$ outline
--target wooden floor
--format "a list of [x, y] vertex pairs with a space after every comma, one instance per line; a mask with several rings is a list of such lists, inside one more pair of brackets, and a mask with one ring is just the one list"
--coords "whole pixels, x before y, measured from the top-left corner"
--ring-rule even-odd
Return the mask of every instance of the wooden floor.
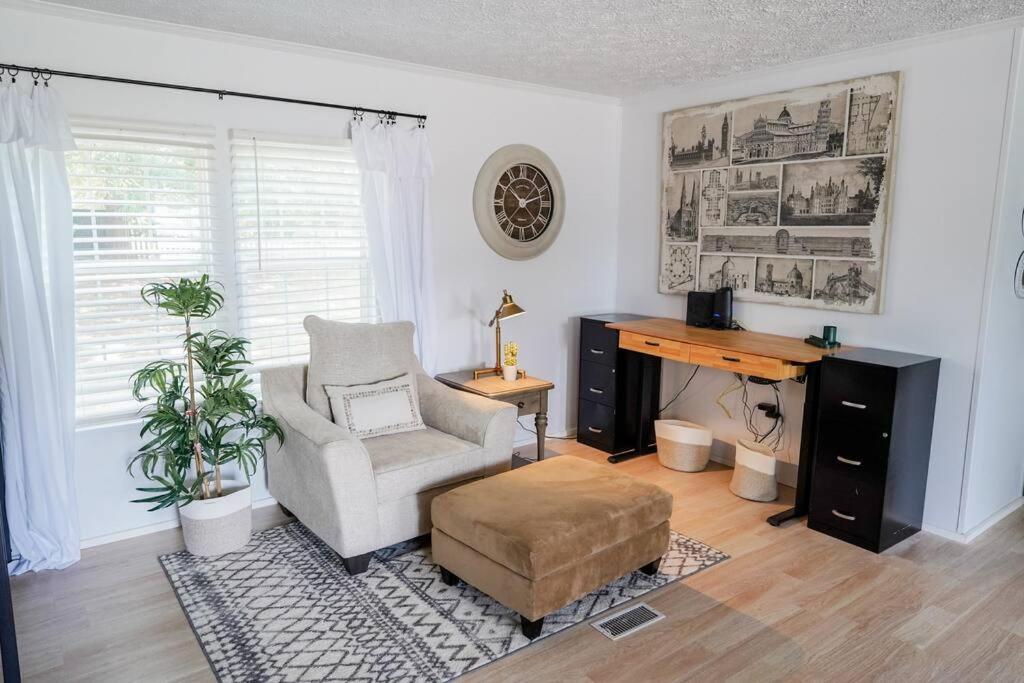
[[[773, 529], [763, 520], [793, 499], [789, 488], [779, 503], [759, 504], [736, 499], [726, 488], [732, 470], [714, 464], [705, 472], [687, 475], [661, 468], [651, 455], [614, 466], [619, 470], [661, 484], [676, 496], [672, 528], [729, 553], [732, 560], [644, 597], [668, 618], [619, 642], [609, 641], [585, 624], [564, 631], [465, 677], [466, 681], [585, 681], [776, 680], [851, 681], [873, 680], [1024, 681], [1024, 511], [1017, 512], [967, 547], [923, 533], [879, 556], [808, 530], [802, 521]], [[173, 530], [86, 550], [80, 563], [66, 570], [14, 578], [16, 618], [26, 681], [213, 681], [213, 676], [155, 557], [181, 547], [180, 533]], [[572, 442], [556, 442], [552, 448], [603, 463], [605, 455]], [[256, 525], [264, 528], [284, 521], [275, 507], [255, 510]]]

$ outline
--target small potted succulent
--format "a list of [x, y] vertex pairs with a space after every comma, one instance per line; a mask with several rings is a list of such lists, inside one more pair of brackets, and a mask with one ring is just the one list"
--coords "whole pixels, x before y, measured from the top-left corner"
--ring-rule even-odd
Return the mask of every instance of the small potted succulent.
[[518, 345], [514, 342], [510, 341], [504, 345], [503, 364], [503, 376], [504, 380], [509, 382], [516, 381], [518, 377]]
[[[136, 468], [155, 485], [137, 488], [147, 496], [133, 501], [152, 505], [150, 511], [178, 505], [186, 548], [195, 555], [220, 555], [243, 547], [251, 535], [251, 496], [249, 482], [271, 439], [283, 440], [283, 433], [273, 417], [259, 413], [257, 398], [250, 392], [252, 381], [245, 372], [247, 341], [218, 330], [195, 331], [193, 322], [212, 318], [223, 305], [223, 298], [205, 274], [199, 278], [148, 284], [141, 290], [143, 300], [171, 317], [183, 319], [182, 360], [155, 360], [131, 375], [132, 391], [135, 399], [146, 404], [142, 410], [143, 424], [140, 435], [145, 441], [128, 467], [134, 473]], [[225, 478], [222, 470], [233, 463], [244, 477]]]

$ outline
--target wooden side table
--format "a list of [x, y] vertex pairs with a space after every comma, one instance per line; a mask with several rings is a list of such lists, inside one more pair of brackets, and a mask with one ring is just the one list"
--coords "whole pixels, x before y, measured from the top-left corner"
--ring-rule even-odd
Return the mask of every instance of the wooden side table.
[[473, 369], [436, 375], [437, 380], [455, 389], [476, 394], [518, 406], [518, 416], [534, 414], [537, 438], [537, 457], [539, 461], [544, 458], [548, 403], [548, 392], [554, 388], [554, 383], [534, 377], [524, 377], [512, 382], [506, 382], [502, 377], [490, 376], [474, 379]]

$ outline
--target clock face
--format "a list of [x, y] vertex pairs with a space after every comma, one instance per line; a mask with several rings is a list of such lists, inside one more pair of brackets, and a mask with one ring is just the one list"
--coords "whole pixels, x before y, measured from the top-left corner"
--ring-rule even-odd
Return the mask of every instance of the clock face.
[[553, 199], [551, 186], [548, 179], [540, 169], [530, 163], [518, 163], [505, 169], [495, 185], [493, 195], [493, 208], [498, 227], [510, 238], [519, 242], [530, 242], [541, 236], [549, 226], [553, 213]]

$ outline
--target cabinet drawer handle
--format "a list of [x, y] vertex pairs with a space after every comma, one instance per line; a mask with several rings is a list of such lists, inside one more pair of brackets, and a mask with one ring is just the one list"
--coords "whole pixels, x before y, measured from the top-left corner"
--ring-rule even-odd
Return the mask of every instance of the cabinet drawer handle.
[[741, 359], [739, 358], [734, 357], [722, 356], [722, 360], [729, 362], [741, 362]]
[[594, 433], [599, 434], [603, 433], [603, 429], [596, 428], [591, 426], [592, 427], [588, 427], [589, 431]]
[[655, 347], [659, 347], [661, 343], [655, 341], [645, 340], [644, 343], [649, 346]]
[[845, 458], [841, 456], [836, 456], [837, 461], [846, 464], [854, 466], [858, 466], [862, 465], [862, 461], [857, 461]]
[[850, 515], [844, 514], [832, 508], [832, 514], [837, 517], [849, 521], [855, 521], [857, 517]]
[[600, 390], [590, 386], [589, 391], [592, 393], [601, 395], [605, 392], [602, 390]]
[[856, 403], [844, 400], [840, 402], [844, 406], [857, 409], [864, 410], [867, 406], [864, 404]]
[[591, 347], [590, 352], [596, 355], [604, 355], [605, 351], [593, 348], [592, 348]]

